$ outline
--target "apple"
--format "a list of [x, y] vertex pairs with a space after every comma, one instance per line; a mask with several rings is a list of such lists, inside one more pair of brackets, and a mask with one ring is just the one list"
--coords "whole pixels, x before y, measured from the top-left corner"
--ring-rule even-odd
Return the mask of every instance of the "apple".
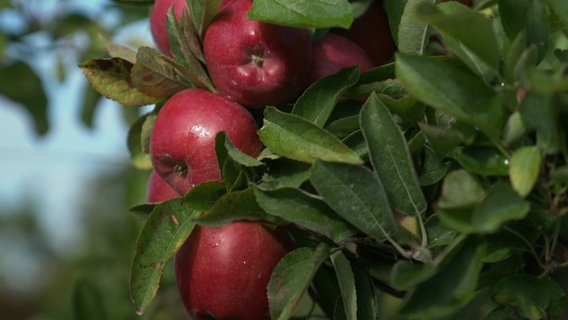
[[375, 0], [369, 7], [366, 12], [355, 20], [347, 31], [341, 34], [354, 42], [367, 52], [376, 65], [381, 65], [389, 61], [393, 58], [396, 49], [390, 28], [388, 18], [380, 0]]
[[299, 96], [308, 84], [307, 80], [311, 56], [311, 34], [308, 29], [287, 27], [248, 19], [247, 14], [252, 5], [252, 0], [235, 0], [223, 6], [206, 31], [203, 41], [203, 50], [205, 60], [212, 82], [220, 93], [230, 99], [248, 107], [263, 107], [267, 105], [275, 105], [288, 102]]
[[177, 285], [182, 300], [189, 314], [195, 319], [221, 319], [242, 320], [269, 319], [269, 313], [267, 293], [267, 286], [274, 268], [281, 259], [292, 247], [291, 237], [285, 229], [279, 228], [272, 230], [257, 222], [234, 222], [217, 228], [205, 227], [196, 227], [176, 255], [174, 260]]
[[159, 50], [164, 54], [171, 55], [171, 51], [169, 41], [167, 34], [166, 26], [167, 14], [171, 7], [174, 7], [174, 12], [178, 20], [181, 18], [184, 8], [187, 8], [187, 0], [155, 0], [154, 5], [151, 10], [149, 18], [150, 30], [155, 43]]
[[176, 191], [165, 181], [159, 176], [155, 170], [152, 170], [148, 180], [146, 191], [146, 201], [152, 203], [156, 203], [168, 200], [179, 197], [182, 195]]
[[223, 130], [235, 146], [244, 153], [254, 157], [258, 155], [263, 147], [256, 132], [258, 127], [253, 117], [244, 107], [217, 94], [201, 89], [192, 88], [183, 90], [175, 94], [167, 100], [158, 113], [150, 137], [150, 156], [153, 167], [160, 176], [179, 193], [183, 195], [194, 186], [206, 181], [221, 180], [220, 172], [216, 158], [215, 147], [215, 135]]
[[309, 78], [311, 83], [337, 72], [343, 68], [359, 65], [361, 73], [376, 66], [367, 53], [355, 43], [345, 37], [338, 35], [329, 33], [312, 45], [312, 57], [311, 68]]

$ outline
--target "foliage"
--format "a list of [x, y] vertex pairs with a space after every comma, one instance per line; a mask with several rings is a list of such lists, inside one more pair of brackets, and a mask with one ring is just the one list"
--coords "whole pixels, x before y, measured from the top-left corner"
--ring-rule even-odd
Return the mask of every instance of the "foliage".
[[[174, 255], [180, 240], [188, 236], [194, 224], [216, 224], [241, 219], [268, 220], [287, 225], [296, 237], [298, 248], [285, 257], [276, 268], [269, 286], [271, 314], [274, 319], [287, 319], [294, 315], [310, 318], [323, 315], [335, 319], [376, 319], [380, 318], [415, 319], [551, 319], [561, 317], [568, 309], [567, 295], [555, 275], [568, 265], [568, 198], [568, 141], [568, 88], [566, 43], [568, 32], [568, 8], [563, 0], [479, 0], [473, 9], [456, 2], [437, 3], [427, 0], [385, 0], [398, 50], [394, 62], [360, 74], [347, 68], [314, 84], [292, 105], [265, 107], [259, 134], [266, 148], [258, 159], [246, 158], [220, 135], [217, 148], [224, 177], [247, 177], [246, 184], [238, 179], [227, 180], [227, 189], [215, 183], [197, 186], [181, 200], [137, 207], [137, 211], [148, 215], [140, 234], [130, 291], [139, 313], [148, 307], [158, 289], [165, 262]], [[207, 26], [209, 9], [189, 23], [177, 22], [171, 13], [168, 21], [174, 57], [165, 57], [153, 48], [139, 48], [135, 62], [120, 54], [114, 58], [90, 60], [81, 65], [94, 87], [105, 86], [108, 65], [123, 66], [116, 81], [120, 88], [129, 88], [129, 93], [100, 90], [110, 98], [129, 104], [145, 105], [150, 97], [164, 100], [181, 87], [211, 88], [199, 46], [190, 46]], [[323, 1], [297, 6], [295, 2], [256, 1], [251, 18], [310, 28], [341, 28], [354, 18], [346, 0], [331, 10], [322, 10]], [[140, 135], [135, 153], [148, 152], [144, 143], [152, 126], [133, 126], [133, 135]], [[365, 101], [343, 99], [353, 92], [366, 93]], [[383, 311], [381, 299], [396, 302]], [[211, 211], [204, 221], [193, 213]], [[135, 165], [145, 167], [137, 155]], [[189, 0], [190, 7], [202, 2]], [[151, 268], [152, 277], [143, 276]]]

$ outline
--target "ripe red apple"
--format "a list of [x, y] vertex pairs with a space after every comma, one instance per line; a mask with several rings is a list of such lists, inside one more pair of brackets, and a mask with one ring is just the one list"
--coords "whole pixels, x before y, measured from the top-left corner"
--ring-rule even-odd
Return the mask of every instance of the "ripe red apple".
[[367, 53], [355, 43], [345, 37], [338, 35], [329, 33], [312, 45], [312, 60], [309, 78], [312, 83], [322, 78], [335, 73], [344, 68], [359, 65], [361, 73], [376, 66]]
[[180, 19], [184, 9], [187, 7], [187, 0], [155, 0], [154, 5], [151, 10], [149, 19], [150, 29], [153, 38], [156, 45], [161, 52], [170, 56], [171, 51], [166, 29], [166, 17], [167, 13], [172, 6], [174, 7], [174, 12], [178, 20]]
[[150, 175], [147, 183], [146, 196], [146, 200], [151, 203], [155, 203], [160, 202], [179, 197], [182, 195], [176, 191], [165, 181], [159, 176], [155, 170], [153, 170]]
[[220, 93], [230, 99], [248, 107], [263, 107], [267, 105], [275, 105], [290, 101], [297, 97], [307, 86], [307, 76], [309, 71], [311, 46], [310, 31], [306, 29], [286, 27], [248, 19], [246, 15], [252, 5], [252, 0], [235, 0], [222, 7], [218, 14], [206, 31], [203, 42], [203, 50], [210, 77]]
[[381, 65], [387, 62], [393, 58], [396, 47], [390, 29], [388, 18], [380, 0], [375, 0], [369, 7], [366, 12], [355, 20], [347, 31], [342, 34], [365, 50], [372, 59], [376, 65]]
[[186, 89], [175, 94], [167, 100], [157, 115], [150, 139], [150, 155], [153, 166], [160, 176], [180, 194], [185, 194], [191, 187], [206, 181], [221, 180], [220, 172], [216, 158], [215, 147], [215, 137], [218, 132], [225, 131], [228, 137], [239, 150], [250, 156], [257, 156], [263, 147], [257, 134], [257, 126], [253, 117], [244, 107], [217, 94], [200, 89]]
[[269, 312], [267, 296], [267, 286], [274, 268], [281, 259], [292, 247], [292, 240], [285, 229], [270, 230], [258, 222], [234, 222], [219, 228], [197, 227], [175, 256], [175, 270], [178, 289], [187, 311], [196, 319], [219, 319], [244, 320], [269, 319]]

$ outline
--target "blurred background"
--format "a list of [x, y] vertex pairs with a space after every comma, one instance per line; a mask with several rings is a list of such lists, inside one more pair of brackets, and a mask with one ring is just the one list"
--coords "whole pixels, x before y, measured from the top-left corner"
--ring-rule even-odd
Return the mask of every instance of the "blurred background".
[[[100, 96], [89, 87], [77, 64], [88, 59], [108, 57], [99, 35], [133, 48], [152, 43], [147, 18], [150, 4], [117, 4], [110, 0], [0, 0], [0, 318], [9, 320], [30, 319], [137, 319], [128, 291], [129, 270], [137, 233], [141, 223], [127, 208], [144, 201], [147, 172], [132, 168], [126, 141], [129, 126], [145, 109], [125, 108]], [[172, 319], [183, 314], [174, 289], [171, 268], [167, 268], [160, 294], [143, 319]]]

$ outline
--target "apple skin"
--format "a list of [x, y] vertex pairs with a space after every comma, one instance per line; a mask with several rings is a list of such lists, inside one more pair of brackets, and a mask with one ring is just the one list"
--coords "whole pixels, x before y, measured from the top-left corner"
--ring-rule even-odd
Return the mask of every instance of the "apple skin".
[[222, 181], [215, 153], [215, 137], [217, 133], [224, 131], [233, 144], [241, 151], [250, 156], [255, 157], [259, 154], [263, 147], [256, 132], [258, 127], [252, 115], [242, 106], [214, 93], [200, 89], [184, 89], [170, 97], [158, 112], [150, 138], [150, 156], [153, 167], [160, 176], [179, 193], [183, 195], [194, 186], [206, 181]]
[[373, 61], [363, 49], [353, 42], [345, 37], [338, 35], [329, 33], [312, 45], [312, 60], [309, 78], [311, 83], [337, 72], [343, 68], [359, 65], [361, 73], [376, 66]]
[[270, 230], [258, 222], [234, 222], [217, 228], [205, 227], [196, 227], [176, 255], [174, 261], [177, 286], [184, 305], [191, 316], [196, 319], [221, 319], [242, 320], [269, 319], [269, 313], [267, 293], [267, 286], [274, 268], [284, 255], [292, 249], [292, 240], [286, 229], [280, 227], [274, 230]]
[[151, 171], [147, 184], [146, 193], [146, 201], [152, 203], [157, 203], [161, 202], [175, 198], [181, 197], [181, 194], [176, 191], [165, 181], [159, 176], [155, 170]]
[[375, 0], [369, 7], [366, 12], [355, 20], [350, 27], [350, 28], [341, 34], [357, 44], [369, 55], [376, 65], [381, 65], [393, 59], [396, 48], [390, 29], [388, 18], [380, 0]]
[[299, 96], [308, 84], [307, 79], [311, 58], [311, 34], [308, 29], [287, 27], [247, 19], [247, 13], [253, 4], [251, 0], [235, 0], [225, 4], [221, 9], [206, 31], [203, 42], [203, 50], [205, 59], [212, 82], [220, 93], [230, 99], [248, 107], [258, 108], [268, 105], [276, 105], [290, 101]]
[[155, 43], [158, 49], [163, 53], [167, 55], [171, 55], [171, 50], [167, 34], [166, 27], [167, 13], [172, 6], [174, 7], [174, 12], [178, 20], [180, 20], [184, 9], [187, 7], [187, 0], [155, 0], [154, 5], [151, 10], [149, 18], [150, 30]]

